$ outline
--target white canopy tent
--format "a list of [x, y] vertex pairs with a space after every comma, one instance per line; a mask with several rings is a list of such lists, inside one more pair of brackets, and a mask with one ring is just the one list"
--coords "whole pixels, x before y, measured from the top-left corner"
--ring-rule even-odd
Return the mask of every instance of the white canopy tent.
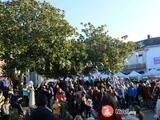
[[89, 79], [90, 81], [89, 76], [86, 76], [82, 79], [85, 81], [89, 81]]
[[123, 78], [127, 78], [129, 77], [121, 72], [119, 72], [114, 75], [115, 76]]
[[56, 82], [56, 80], [54, 79], [48, 79], [45, 84], [47, 85], [48, 83], [52, 82]]
[[140, 79], [142, 76], [142, 75], [135, 71], [132, 71], [129, 75], [128, 73], [128, 77], [135, 78], [136, 78]]
[[97, 78], [99, 78], [101, 74], [101, 73], [97, 71], [93, 73], [90, 73], [91, 79], [94, 80]]
[[105, 73], [103, 73], [98, 76], [103, 79], [105, 78], [109, 78], [111, 76]]
[[149, 71], [144, 74], [144, 76], [160, 76], [160, 71], [156, 70], [157, 69], [153, 69]]

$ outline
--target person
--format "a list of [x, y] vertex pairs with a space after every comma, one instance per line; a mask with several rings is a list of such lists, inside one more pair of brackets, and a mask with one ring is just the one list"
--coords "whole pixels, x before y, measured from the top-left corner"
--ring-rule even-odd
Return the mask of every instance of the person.
[[61, 101], [62, 100], [63, 100], [65, 96], [64, 91], [63, 92], [61, 88], [59, 88], [58, 92], [56, 94], [55, 99], [59, 101], [60, 103]]
[[19, 94], [18, 92], [13, 93], [15, 94], [11, 94], [10, 98], [11, 96], [11, 105], [13, 108], [17, 108], [18, 110], [19, 115], [20, 114], [24, 114], [23, 109], [21, 104], [22, 100], [22, 99]]
[[138, 105], [141, 106], [142, 101], [143, 103], [144, 91], [142, 83], [139, 83], [138, 86], [137, 91], [137, 95]]
[[136, 101], [135, 100], [137, 94], [137, 90], [133, 85], [135, 84], [131, 83], [130, 87], [128, 89], [127, 94], [128, 92], [129, 102], [129, 107], [132, 108], [132, 104]]
[[61, 113], [61, 105], [58, 99], [57, 99], [53, 105], [52, 110], [53, 110], [53, 114], [57, 117], [60, 117]]
[[27, 107], [28, 107], [29, 103], [29, 93], [30, 95], [28, 88], [28, 86], [26, 84], [22, 90], [23, 92], [23, 96], [24, 106]]
[[91, 99], [88, 99], [86, 102], [86, 115], [87, 117], [91, 117], [91, 112], [93, 108], [93, 104]]
[[30, 96], [29, 97], [29, 107], [31, 108], [35, 106], [35, 95], [33, 83], [31, 80], [29, 83]]
[[51, 109], [52, 104], [53, 106], [54, 100], [54, 91], [53, 87], [54, 85], [55, 84], [51, 83], [48, 88], [49, 94], [48, 101], [48, 105]]
[[61, 111], [62, 115], [61, 113], [61, 118], [64, 120], [73, 120], [73, 116], [69, 113], [68, 109], [68, 105], [66, 99], [66, 98], [62, 101], [61, 102]]
[[50, 108], [51, 108], [50, 104], [50, 100], [51, 96], [49, 92], [49, 88], [48, 85], [45, 85], [41, 87], [40, 92], [40, 93], [44, 94], [47, 98], [47, 101], [48, 105], [46, 105]]
[[[100, 111], [98, 113], [96, 120], [122, 120], [122, 116], [120, 114], [116, 114], [116, 105], [117, 107], [116, 102], [114, 98], [115, 97], [109, 96], [104, 96], [103, 100], [104, 98], [106, 101], [106, 102], [102, 104]], [[103, 106], [106, 106], [104, 105], [108, 105], [112, 107], [113, 109], [113, 114], [109, 117], [105, 117], [102, 112], [103, 111], [101, 111]]]
[[30, 116], [31, 110], [29, 107], [27, 110], [26, 108], [26, 114], [25, 112], [24, 120], [30, 120]]
[[47, 107], [47, 97], [43, 94], [39, 94], [36, 99], [36, 102], [37, 108], [31, 111], [30, 120], [60, 120], [58, 118], [54, 117], [53, 113], [52, 115], [52, 110]]
[[6, 98], [3, 105], [2, 106], [2, 120], [9, 120], [10, 118], [10, 108], [11, 106], [9, 102], [9, 98]]
[[3, 104], [4, 104], [5, 97], [3, 96], [3, 92], [4, 91], [0, 90], [0, 112], [1, 114], [1, 109]]
[[144, 101], [146, 106], [149, 108], [150, 108], [151, 104], [151, 87], [149, 83], [146, 83], [146, 86], [144, 88], [144, 95], [145, 101]]

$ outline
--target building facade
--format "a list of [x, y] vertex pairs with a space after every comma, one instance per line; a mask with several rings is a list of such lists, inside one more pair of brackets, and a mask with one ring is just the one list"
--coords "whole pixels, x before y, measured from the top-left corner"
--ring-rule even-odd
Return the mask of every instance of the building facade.
[[151, 39], [149, 35], [148, 38], [144, 40], [138, 41], [137, 44], [138, 44], [142, 47], [141, 48], [135, 51], [131, 54], [128, 57], [125, 63], [124, 72], [128, 73], [132, 71], [133, 70], [134, 70], [140, 73], [143, 73], [152, 69], [160, 70], [160, 37], [152, 38]]

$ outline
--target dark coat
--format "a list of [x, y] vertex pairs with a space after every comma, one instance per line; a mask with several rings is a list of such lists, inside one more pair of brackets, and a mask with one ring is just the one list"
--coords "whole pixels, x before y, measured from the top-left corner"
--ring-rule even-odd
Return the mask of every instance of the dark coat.
[[50, 110], [43, 106], [37, 108], [31, 112], [30, 120], [58, 120], [60, 119], [55, 118]]

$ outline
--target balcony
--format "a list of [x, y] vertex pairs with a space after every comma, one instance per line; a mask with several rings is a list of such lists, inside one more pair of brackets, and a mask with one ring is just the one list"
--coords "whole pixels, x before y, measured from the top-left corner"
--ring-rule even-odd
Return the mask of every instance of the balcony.
[[133, 70], [140, 71], [144, 71], [146, 69], [146, 65], [144, 64], [136, 64], [132, 65], [128, 65], [124, 66], [124, 71], [128, 71], [128, 72]]

